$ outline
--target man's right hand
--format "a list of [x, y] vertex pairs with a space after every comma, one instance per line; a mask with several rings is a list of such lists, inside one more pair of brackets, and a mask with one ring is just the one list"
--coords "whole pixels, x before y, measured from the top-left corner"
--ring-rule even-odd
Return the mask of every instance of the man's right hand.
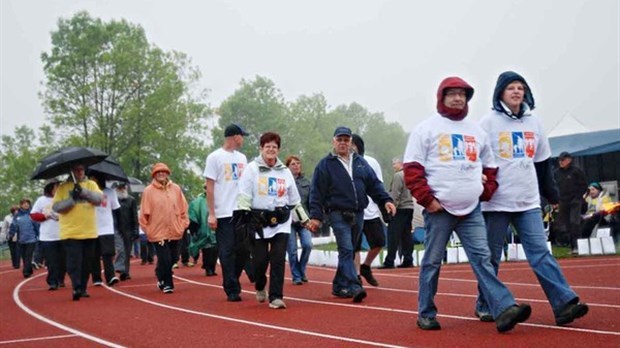
[[214, 232], [216, 232], [217, 226], [217, 220], [215, 216], [213, 215], [209, 215], [208, 220], [208, 225], [210, 229]]
[[438, 201], [437, 199], [433, 199], [433, 201], [425, 209], [430, 213], [435, 213], [440, 211], [444, 209], [442, 208], [441, 204]]
[[317, 219], [310, 219], [306, 224], [306, 228], [313, 233], [315, 233], [321, 226], [321, 221]]
[[81, 196], [82, 190], [81, 186], [79, 184], [75, 184], [75, 185], [72, 191], [71, 190], [71, 195], [74, 201], [76, 201], [80, 200]]

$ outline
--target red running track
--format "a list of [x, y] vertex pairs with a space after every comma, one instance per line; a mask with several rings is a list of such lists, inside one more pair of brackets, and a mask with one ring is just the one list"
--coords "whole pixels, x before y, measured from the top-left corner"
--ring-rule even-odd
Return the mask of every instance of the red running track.
[[494, 323], [481, 323], [472, 315], [477, 290], [473, 274], [468, 265], [443, 265], [437, 300], [442, 331], [422, 331], [416, 327], [417, 285], [418, 268], [385, 270], [373, 270], [380, 287], [366, 286], [368, 297], [361, 305], [331, 296], [331, 282], [334, 268], [308, 267], [310, 282], [300, 286], [293, 285], [289, 277], [284, 284], [286, 310], [273, 310], [255, 300], [253, 285], [242, 275], [243, 301], [238, 303], [227, 302], [221, 286], [221, 276], [207, 278], [199, 267], [175, 269], [175, 294], [164, 295], [156, 288], [153, 265], [132, 265], [132, 278], [113, 287], [88, 287], [91, 297], [72, 302], [70, 288], [47, 292], [44, 270], [38, 270], [32, 278], [24, 279], [19, 270], [13, 270], [7, 262], [0, 262], [0, 346], [39, 347], [74, 347], [97, 346], [132, 347], [188, 346], [281, 347], [348, 347], [371, 346], [394, 347], [480, 346], [543, 347], [620, 347], [620, 256], [560, 259], [564, 273], [575, 290], [590, 307], [589, 315], [565, 327], [555, 327], [553, 315], [544, 295], [527, 263], [503, 263], [499, 276], [510, 288], [519, 302], [529, 302], [534, 310], [530, 320], [506, 334], [497, 334]]

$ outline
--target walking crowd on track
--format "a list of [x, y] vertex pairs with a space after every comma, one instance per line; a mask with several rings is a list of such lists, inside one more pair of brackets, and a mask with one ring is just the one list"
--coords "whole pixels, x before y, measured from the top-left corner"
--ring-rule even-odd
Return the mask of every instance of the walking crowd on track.
[[[327, 227], [335, 239], [338, 257], [331, 288], [334, 299], [362, 303], [369, 295], [363, 286], [381, 286], [373, 273], [373, 262], [385, 247], [386, 253], [379, 268], [383, 270], [420, 266], [416, 325], [422, 330], [441, 330], [435, 298], [447, 246], [454, 233], [458, 236], [478, 283], [479, 297], [471, 303], [472, 314], [484, 322], [495, 322], [497, 332], [505, 332], [528, 320], [533, 309], [526, 303], [517, 303], [509, 287], [500, 280], [499, 272], [509, 230], [516, 233], [532, 270], [545, 293], [557, 325], [566, 325], [586, 315], [589, 309], [569, 283], [547, 245], [549, 238], [543, 219], [545, 206], [558, 213], [554, 245], [564, 245], [577, 252], [577, 238], [588, 237], [598, 225], [608, 224], [617, 243], [619, 211], [602, 208], [611, 199], [600, 182], [589, 182], [568, 151], [560, 154], [556, 170], [541, 119], [535, 112], [534, 94], [524, 77], [510, 70], [498, 75], [489, 113], [476, 122], [469, 117], [468, 105], [474, 96], [474, 88], [461, 77], [447, 77], [438, 85], [435, 111], [412, 129], [402, 156], [392, 159], [394, 175], [386, 184], [378, 160], [366, 154], [374, 147], [345, 125], [334, 128], [330, 151], [319, 161], [311, 175], [303, 171], [303, 156], [293, 154], [280, 155], [286, 140], [275, 130], [259, 134], [259, 155], [249, 161], [240, 150], [249, 132], [237, 123], [225, 126], [222, 146], [207, 155], [203, 172], [204, 192], [189, 198], [167, 163], [154, 163], [151, 168], [151, 181], [142, 192], [132, 192], [119, 165], [99, 151], [77, 155], [85, 149], [67, 148], [49, 156], [57, 159], [53, 169], [39, 167], [31, 179], [45, 179], [41, 196], [34, 201], [26, 197], [13, 205], [1, 224], [0, 243], [8, 242], [12, 266], [29, 279], [37, 270], [47, 269], [46, 283], [50, 292], [70, 288], [70, 300], [77, 301], [90, 297], [89, 286], [112, 286], [131, 280], [130, 257], [141, 257], [141, 267], [154, 267], [157, 290], [166, 295], [175, 293], [173, 272], [179, 267], [192, 267], [201, 262], [204, 276], [221, 278], [224, 302], [244, 302], [240, 279], [244, 271], [255, 289], [255, 300], [273, 310], [295, 310], [286, 301], [286, 288], [311, 283], [306, 270], [313, 248], [312, 235]], [[423, 230], [424, 257], [419, 261], [414, 260], [414, 231]], [[423, 223], [414, 228], [415, 215], [423, 216]], [[288, 261], [291, 282], [285, 282]], [[367, 249], [364, 260], [359, 253]]]

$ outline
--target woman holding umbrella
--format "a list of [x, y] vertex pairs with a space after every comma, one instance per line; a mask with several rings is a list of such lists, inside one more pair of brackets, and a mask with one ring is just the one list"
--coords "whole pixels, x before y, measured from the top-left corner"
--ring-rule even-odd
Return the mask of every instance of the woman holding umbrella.
[[54, 196], [53, 203], [53, 210], [59, 213], [60, 236], [65, 250], [67, 269], [72, 283], [73, 291], [72, 299], [77, 302], [81, 297], [90, 297], [86, 291], [89, 273], [92, 262], [97, 234], [95, 206], [99, 205], [102, 201], [102, 192], [95, 182], [87, 179], [85, 175], [85, 166], [78, 162], [71, 167], [70, 179], [59, 186]]

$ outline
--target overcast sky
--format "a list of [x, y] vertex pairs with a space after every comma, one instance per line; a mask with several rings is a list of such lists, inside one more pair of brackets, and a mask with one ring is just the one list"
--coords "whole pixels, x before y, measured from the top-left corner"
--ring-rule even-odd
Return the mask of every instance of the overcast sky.
[[[38, 128], [46, 119], [38, 96], [44, 79], [40, 54], [50, 50], [50, 32], [56, 29], [58, 17], [68, 18], [82, 9], [104, 20], [123, 18], [144, 28], [150, 42], [166, 50], [185, 52], [203, 72], [202, 86], [210, 91], [207, 102], [214, 107], [233, 93], [241, 80], [260, 75], [271, 79], [290, 102], [302, 95], [322, 92], [331, 106], [356, 102], [375, 112], [383, 112], [389, 121], [399, 121], [407, 131], [435, 110], [435, 92], [442, 78], [453, 75], [461, 76], [476, 89], [470, 108], [470, 117], [478, 119], [490, 109], [492, 92], [499, 73], [509, 69], [521, 73], [532, 87], [539, 115], [543, 118], [547, 131], [563, 132], [620, 128], [620, 15], [619, 0], [447, 0], [425, 1], [314, 0], [310, 1], [276, 0], [205, 1], [167, 0], [39, 0], [1, 0], [0, 134], [11, 134], [16, 126], [23, 125]], [[565, 115], [573, 119], [557, 126]]]

